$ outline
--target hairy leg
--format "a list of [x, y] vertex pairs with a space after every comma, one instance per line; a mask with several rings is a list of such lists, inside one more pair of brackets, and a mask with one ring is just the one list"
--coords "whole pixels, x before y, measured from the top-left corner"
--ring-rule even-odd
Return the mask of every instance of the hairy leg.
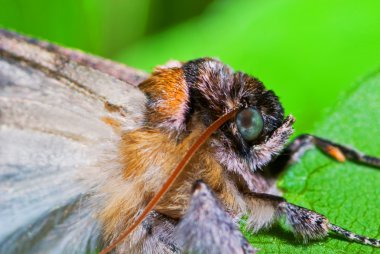
[[293, 163], [298, 161], [303, 154], [308, 150], [314, 147], [316, 147], [322, 151], [336, 160], [342, 162], [348, 160], [352, 161], [356, 163], [364, 164], [370, 166], [380, 168], [380, 158], [367, 155], [347, 146], [341, 145], [328, 140], [324, 139], [308, 134], [304, 134], [295, 138], [281, 153], [269, 166], [270, 171], [275, 175], [280, 173], [289, 165]]
[[185, 253], [210, 254], [218, 253], [223, 254], [235, 253], [236, 254], [249, 254], [256, 253], [256, 251], [248, 242], [242, 234], [236, 224], [231, 217], [222, 207], [222, 206], [204, 182], [198, 180], [193, 187], [193, 192], [189, 208], [187, 212], [180, 222], [176, 230], [178, 237], [178, 241], [182, 247]]
[[140, 226], [121, 244], [116, 248], [116, 253], [142, 253], [153, 254], [157, 253], [164, 254], [177, 254], [182, 253], [175, 241], [174, 231], [177, 224], [177, 221], [171, 219], [157, 212], [153, 211], [148, 216]]
[[[380, 240], [370, 238], [358, 235], [331, 223], [329, 221], [325, 216], [314, 211], [287, 202], [284, 198], [268, 194], [254, 193], [250, 193], [245, 195], [250, 211], [249, 226], [256, 230], [263, 226], [268, 226], [283, 217], [285, 218], [287, 223], [291, 228], [296, 237], [302, 238], [306, 242], [310, 240], [315, 240], [325, 238], [331, 232], [332, 232], [350, 240], [356, 241], [360, 243], [376, 247], [380, 247]], [[261, 215], [265, 212], [265, 216]]]
[[193, 184], [192, 195], [188, 210], [179, 223], [157, 212], [151, 212], [141, 225], [133, 233], [133, 234], [116, 249], [116, 253], [146, 253], [151, 254], [155, 253], [166, 254], [188, 253], [207, 254], [228, 254], [232, 253], [241, 254], [253, 254], [257, 252], [248, 242], [244, 237], [228, 212], [226, 212], [209, 187], [203, 181], [198, 181]]

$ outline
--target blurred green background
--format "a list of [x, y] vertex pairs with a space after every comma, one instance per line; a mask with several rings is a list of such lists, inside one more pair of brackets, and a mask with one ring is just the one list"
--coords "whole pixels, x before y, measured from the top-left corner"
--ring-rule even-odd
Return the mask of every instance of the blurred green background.
[[132, 66], [149, 71], [156, 65], [164, 63], [170, 59], [187, 60], [203, 56], [216, 56], [238, 70], [242, 70], [258, 77], [279, 95], [288, 113], [294, 114], [298, 120], [296, 125], [297, 133], [310, 131], [317, 121], [326, 113], [326, 109], [333, 105], [362, 78], [380, 67], [380, 1], [376, 0], [347, 1], [335, 0], [306, 1], [302, 0], [238, 0], [206, 1], [198, 0], [186, 1], [164, 0], [71, 0], [61, 1], [39, 0], [0, 0], [0, 26], [24, 33], [120, 61]]

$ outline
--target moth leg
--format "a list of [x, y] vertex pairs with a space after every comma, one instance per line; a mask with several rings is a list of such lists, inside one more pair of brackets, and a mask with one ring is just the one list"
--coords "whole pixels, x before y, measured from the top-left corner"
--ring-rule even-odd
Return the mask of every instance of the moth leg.
[[116, 248], [116, 253], [149, 253], [172, 254], [178, 254], [182, 253], [181, 250], [177, 244], [174, 239], [174, 231], [177, 224], [177, 221], [155, 211], [152, 211], [138, 228], [121, 244]]
[[177, 234], [178, 240], [183, 249], [184, 253], [211, 254], [215, 253], [227, 254], [231, 253], [242, 254], [249, 254], [256, 253], [257, 250], [250, 245], [230, 216], [222, 207], [221, 203], [219, 202], [205, 183], [201, 181], [197, 181], [193, 186], [192, 192], [192, 196], [188, 210], [180, 222], [176, 230]]
[[281, 153], [270, 165], [271, 170], [275, 173], [279, 173], [290, 164], [291, 164], [299, 160], [300, 157], [308, 150], [314, 147], [316, 147], [322, 151], [336, 160], [342, 162], [349, 160], [354, 162], [363, 164], [374, 167], [380, 168], [380, 158], [367, 155], [347, 146], [341, 145], [325, 139], [308, 134], [304, 134], [295, 138]]
[[309, 240], [317, 240], [327, 237], [330, 232], [332, 232], [345, 238], [354, 241], [364, 244], [376, 247], [380, 247], [380, 240], [370, 238], [356, 234], [331, 223], [329, 221], [325, 216], [314, 211], [287, 202], [284, 198], [268, 194], [260, 193], [251, 193], [246, 195], [247, 204], [248, 204], [250, 212], [249, 211], [248, 227], [257, 230], [264, 226], [268, 226], [282, 218], [285, 218], [288, 225], [289, 225], [296, 237], [302, 238], [305, 243]]

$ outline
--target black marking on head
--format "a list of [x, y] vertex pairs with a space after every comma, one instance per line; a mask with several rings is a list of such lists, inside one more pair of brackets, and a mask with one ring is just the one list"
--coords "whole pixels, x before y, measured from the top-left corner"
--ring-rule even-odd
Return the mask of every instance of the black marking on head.
[[198, 81], [199, 71], [199, 64], [205, 61], [207, 59], [203, 58], [199, 58], [188, 62], [183, 65], [182, 68], [184, 73], [185, 79], [189, 87], [191, 87]]
[[201, 58], [184, 64], [183, 69], [186, 81], [189, 87], [191, 102], [191, 107], [200, 112], [201, 119], [207, 127], [219, 117], [228, 111], [235, 107], [239, 107], [243, 108], [252, 107], [258, 108], [263, 115], [265, 127], [264, 136], [280, 126], [283, 120], [284, 116], [283, 108], [279, 102], [278, 97], [271, 91], [266, 90], [263, 84], [257, 79], [249, 76], [241, 72], [234, 73], [230, 67], [217, 60], [208, 58]]
[[290, 131], [283, 128], [286, 133], [277, 133], [284, 138], [272, 139], [271, 143], [266, 147], [262, 146], [261, 150], [254, 150], [253, 146], [263, 145], [274, 136], [275, 132], [284, 122], [284, 111], [276, 95], [271, 91], [266, 89], [262, 82], [255, 78], [241, 72], [234, 72], [233, 69], [218, 60], [210, 58], [202, 58], [185, 63], [182, 68], [188, 88], [190, 97], [189, 110], [186, 116], [186, 124], [194, 116], [206, 126], [210, 126], [217, 118], [228, 112], [237, 108], [243, 109], [251, 107], [258, 111], [262, 117], [264, 124], [263, 130], [256, 139], [249, 141], [245, 140], [239, 132], [234, 119], [229, 120], [217, 131], [213, 135], [218, 144], [218, 149], [234, 155], [233, 160], [235, 170], [245, 170], [249, 168], [254, 171], [259, 165], [264, 165], [270, 158], [270, 156], [278, 151], [286, 141], [289, 135]]
[[194, 112], [194, 106], [196, 102], [194, 99], [196, 96], [196, 94], [193, 88], [196, 83], [198, 82], [199, 76], [199, 65], [204, 62], [208, 58], [200, 58], [185, 63], [182, 67], [186, 83], [189, 88], [189, 95], [190, 101], [188, 107], [188, 109], [185, 116], [185, 123], [188, 124], [191, 118], [191, 116]]

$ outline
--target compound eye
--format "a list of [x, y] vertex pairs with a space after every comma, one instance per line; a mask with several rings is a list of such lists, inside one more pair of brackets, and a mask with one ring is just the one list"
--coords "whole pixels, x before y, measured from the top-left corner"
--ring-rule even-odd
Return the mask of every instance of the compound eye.
[[246, 108], [238, 113], [236, 118], [236, 122], [238, 130], [242, 136], [246, 141], [252, 141], [256, 139], [260, 134], [262, 132], [264, 123], [263, 124], [263, 119], [261, 115], [256, 109], [252, 108]]

